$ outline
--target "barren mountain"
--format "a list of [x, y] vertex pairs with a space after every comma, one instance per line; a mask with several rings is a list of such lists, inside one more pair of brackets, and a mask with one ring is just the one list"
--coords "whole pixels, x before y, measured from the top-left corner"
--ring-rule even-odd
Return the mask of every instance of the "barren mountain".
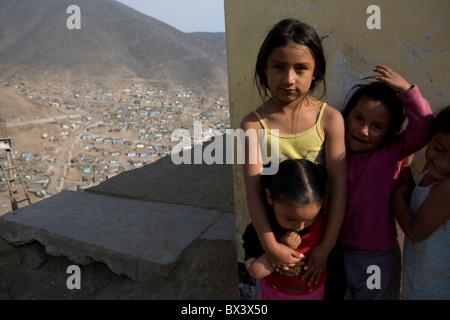
[[[214, 88], [226, 88], [227, 83], [226, 66], [225, 33], [184, 33], [164, 23], [136, 11], [113, 0], [1, 0], [0, 5], [0, 73], [4, 79], [14, 76], [19, 76], [41, 80], [51, 76], [58, 75], [62, 81], [75, 81], [79, 79], [93, 81], [118, 81], [126, 79], [141, 79], [169, 85], [192, 86]], [[66, 22], [71, 15], [66, 12], [69, 5], [78, 5], [81, 11], [81, 29], [67, 29]]]
[[5, 116], [7, 121], [24, 121], [33, 119], [38, 118], [43, 118], [59, 116], [63, 114], [60, 110], [26, 98], [22, 95], [12, 92], [8, 89], [0, 86], [0, 114]]

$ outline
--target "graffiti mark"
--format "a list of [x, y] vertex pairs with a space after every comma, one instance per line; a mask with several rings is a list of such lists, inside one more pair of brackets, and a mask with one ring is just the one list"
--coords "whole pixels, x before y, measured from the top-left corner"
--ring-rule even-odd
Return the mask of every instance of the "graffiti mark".
[[409, 46], [399, 39], [394, 37], [395, 41], [403, 48], [402, 54], [406, 57], [399, 63], [399, 69], [402, 65], [411, 59], [412, 67], [412, 81], [415, 81], [414, 76], [415, 78], [416, 66], [417, 64], [421, 65], [426, 74], [427, 77], [430, 82], [434, 82], [428, 69], [424, 63], [422, 58], [426, 55], [433, 54], [440, 54], [444, 52], [449, 51], [448, 49], [431, 49], [425, 48], [428, 43], [444, 25], [444, 22], [442, 22], [431, 32], [425, 33], [422, 39], [416, 41], [414, 35], [410, 35], [410, 42]]
[[[321, 39], [321, 42], [327, 38], [328, 38], [333, 34], [335, 30], [331, 30], [329, 33], [325, 34], [322, 35], [320, 41]], [[317, 28], [317, 25], [314, 26]]]
[[298, 18], [299, 14], [307, 12], [308, 10], [313, 8], [317, 8], [319, 5], [315, 3], [313, 4], [310, 3], [310, 0], [306, 0], [308, 1], [304, 1], [304, 3], [300, 3], [300, 1], [296, 2], [290, 2], [287, 4], [281, 3], [283, 4], [277, 4], [273, 6], [273, 10], [274, 18], [280, 19], [291, 18]]
[[[438, 99], [438, 107], [444, 107], [448, 105], [448, 102], [447, 104], [449, 94], [448, 93], [448, 86], [447, 86], [444, 84], [440, 84], [436, 89], [433, 94], [434, 98]], [[450, 84], [450, 81], [448, 81], [449, 82]]]
[[334, 47], [336, 51], [336, 56], [330, 65], [335, 74], [339, 75], [338, 77], [338, 81], [333, 82], [330, 86], [333, 88], [327, 98], [330, 101], [331, 105], [335, 106], [339, 109], [343, 108], [344, 103], [350, 90], [356, 85], [360, 83], [365, 76], [363, 73], [358, 75], [353, 73], [350, 68], [348, 62], [340, 51], [337, 46], [334, 37], [332, 40]]

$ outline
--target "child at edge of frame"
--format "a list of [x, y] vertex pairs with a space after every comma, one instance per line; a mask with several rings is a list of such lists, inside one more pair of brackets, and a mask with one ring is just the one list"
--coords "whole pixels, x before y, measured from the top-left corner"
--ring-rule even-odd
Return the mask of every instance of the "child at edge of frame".
[[[411, 300], [450, 300], [450, 203], [449, 199], [450, 195], [450, 105], [438, 113], [432, 124], [432, 135], [431, 140], [426, 149], [425, 154], [426, 163], [421, 174], [417, 177], [417, 183], [409, 184], [410, 180], [398, 186], [392, 197], [392, 208], [398, 223], [405, 234], [403, 249], [403, 269], [401, 298]], [[412, 176], [410, 167], [404, 167], [401, 171], [407, 171], [406, 176]]]

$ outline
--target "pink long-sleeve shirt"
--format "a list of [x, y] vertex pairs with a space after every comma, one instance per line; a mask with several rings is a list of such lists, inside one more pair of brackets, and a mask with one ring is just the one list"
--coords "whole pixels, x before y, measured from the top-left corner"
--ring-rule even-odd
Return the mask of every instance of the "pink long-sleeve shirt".
[[347, 150], [347, 206], [341, 232], [341, 240], [344, 246], [359, 250], [381, 250], [395, 247], [397, 235], [394, 216], [390, 211], [390, 197], [396, 186], [403, 159], [409, 155], [415, 153], [428, 143], [432, 118], [432, 112], [428, 102], [422, 96], [418, 89], [415, 85], [407, 91], [397, 95], [402, 101], [407, 116], [408, 122], [406, 129], [397, 135], [393, 142], [371, 151], [362, 153], [353, 153]]

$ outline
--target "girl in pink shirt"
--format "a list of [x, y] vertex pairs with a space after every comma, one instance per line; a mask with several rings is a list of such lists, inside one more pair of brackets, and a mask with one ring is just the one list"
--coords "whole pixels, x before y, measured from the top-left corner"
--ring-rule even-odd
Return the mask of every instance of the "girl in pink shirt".
[[[419, 150], [427, 144], [429, 140], [432, 112], [427, 101], [423, 98], [416, 86], [410, 84], [398, 74], [385, 66], [377, 66], [373, 70], [382, 75], [375, 78], [380, 81], [358, 86], [343, 111], [346, 128], [347, 171], [347, 206], [341, 232], [341, 240], [344, 247], [344, 260], [347, 273], [347, 286], [346, 299], [399, 299], [401, 264], [401, 255], [397, 241], [395, 220], [390, 210], [390, 197], [396, 186], [403, 159]], [[403, 107], [407, 115], [408, 125], [405, 130], [400, 132], [404, 119]], [[375, 275], [373, 270], [377, 270]]]

